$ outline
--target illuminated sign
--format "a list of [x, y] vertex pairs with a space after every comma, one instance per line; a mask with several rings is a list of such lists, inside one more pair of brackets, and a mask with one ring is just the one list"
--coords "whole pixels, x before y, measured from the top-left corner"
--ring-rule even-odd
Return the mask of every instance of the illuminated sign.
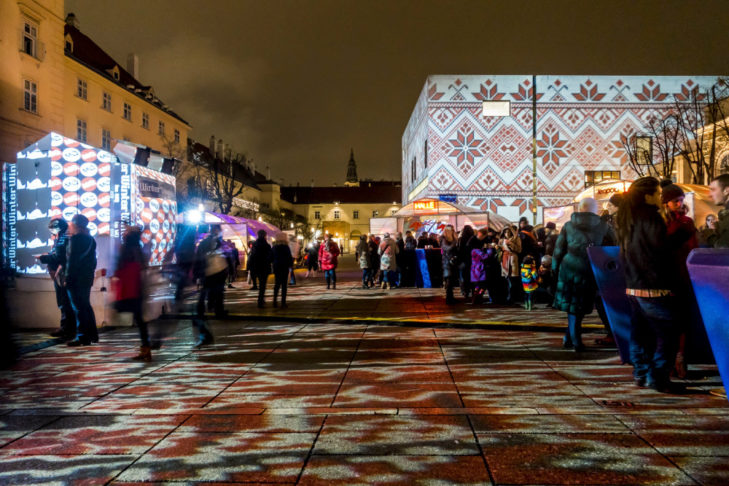
[[417, 201], [413, 203], [413, 209], [417, 211], [425, 211], [434, 210], [438, 207], [436, 205], [436, 201]]
[[[132, 174], [131, 193], [131, 200], [122, 202], [122, 215], [127, 204], [131, 207], [131, 223], [139, 226], [142, 230], [142, 241], [146, 251], [150, 256], [149, 265], [161, 265], [172, 251], [176, 232], [177, 207], [176, 202], [175, 177], [138, 165], [122, 164], [131, 167]], [[122, 179], [124, 187], [125, 176], [123, 174]], [[125, 193], [123, 186], [122, 191], [122, 199]]]

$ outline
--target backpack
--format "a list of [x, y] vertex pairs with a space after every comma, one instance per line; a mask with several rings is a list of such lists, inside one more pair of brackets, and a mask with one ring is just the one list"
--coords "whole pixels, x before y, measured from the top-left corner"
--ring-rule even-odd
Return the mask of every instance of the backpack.
[[228, 269], [228, 262], [226, 257], [224, 253], [221, 248], [220, 248], [206, 254], [205, 276], [211, 276], [222, 272]]

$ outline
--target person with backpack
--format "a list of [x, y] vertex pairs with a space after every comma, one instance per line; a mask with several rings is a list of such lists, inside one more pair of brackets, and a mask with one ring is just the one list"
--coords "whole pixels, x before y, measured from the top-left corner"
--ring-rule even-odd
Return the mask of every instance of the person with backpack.
[[141, 229], [136, 226], [128, 226], [124, 232], [115, 270], [112, 279], [116, 288], [116, 299], [114, 307], [117, 312], [129, 312], [133, 314], [133, 319], [139, 330], [141, 345], [139, 354], [132, 359], [136, 360], [151, 361], [151, 348], [147, 323], [143, 320], [143, 275], [147, 265], [147, 259], [142, 251], [141, 242]]
[[63, 271], [63, 279], [71, 305], [76, 317], [76, 338], [66, 343], [70, 346], [84, 346], [98, 341], [98, 331], [94, 311], [90, 301], [90, 295], [97, 263], [96, 248], [96, 243], [94, 239], [89, 233], [88, 226], [89, 220], [83, 215], [79, 213], [73, 216], [69, 229], [70, 237], [67, 248], [66, 265]]
[[51, 252], [39, 256], [38, 260], [42, 263], [47, 265], [47, 269], [53, 281], [57, 305], [61, 313], [60, 328], [49, 334], [53, 337], [61, 338], [65, 340], [73, 339], [76, 335], [76, 320], [66, 288], [57, 276], [57, 271], [60, 276], [66, 263], [66, 256], [68, 240], [67, 232], [68, 228], [67, 222], [61, 218], [55, 218], [49, 224], [49, 230], [56, 237]]
[[268, 277], [271, 273], [273, 258], [272, 248], [266, 240], [267, 234], [265, 230], [262, 229], [257, 231], [257, 238], [252, 247], [250, 255], [250, 262], [251, 270], [258, 281], [258, 298], [257, 302], [258, 308], [264, 308], [265, 293]]

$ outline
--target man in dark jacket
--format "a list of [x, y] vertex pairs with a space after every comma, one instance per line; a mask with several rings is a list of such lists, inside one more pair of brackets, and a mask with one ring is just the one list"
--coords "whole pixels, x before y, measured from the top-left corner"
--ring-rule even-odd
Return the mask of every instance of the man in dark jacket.
[[224, 308], [224, 292], [225, 284], [228, 274], [228, 262], [222, 250], [221, 225], [212, 225], [209, 233], [198, 245], [195, 262], [196, 267], [195, 272], [196, 278], [202, 281], [202, 289], [198, 304], [198, 315], [204, 314], [206, 296], [208, 301], [208, 308], [213, 310], [217, 317], [222, 317], [226, 314]]
[[257, 278], [259, 282], [258, 286], [259, 290], [258, 301], [258, 307], [263, 309], [264, 305], [265, 290], [268, 277], [271, 272], [271, 268], [273, 260], [272, 248], [266, 240], [267, 234], [265, 230], [259, 230], [257, 234], [258, 238], [253, 244], [250, 255], [251, 266], [251, 270]]
[[70, 302], [76, 317], [77, 334], [75, 339], [67, 343], [68, 346], [75, 346], [88, 345], [92, 342], [98, 342], [98, 333], [94, 312], [90, 302], [90, 294], [94, 279], [95, 270], [97, 264], [95, 239], [89, 234], [87, 227], [89, 220], [81, 214], [75, 214], [72, 219], [69, 233], [72, 235], [68, 241], [65, 274], [65, 283]]
[[73, 339], [76, 335], [76, 320], [66, 288], [60, 278], [55, 277], [60, 268], [61, 275], [65, 269], [68, 238], [67, 234], [68, 224], [61, 217], [53, 220], [49, 223], [49, 229], [56, 237], [52, 250], [47, 254], [41, 255], [38, 260], [47, 266], [48, 271], [53, 281], [56, 297], [57, 305], [61, 313], [60, 328], [50, 334], [51, 336], [66, 339]]
[[710, 184], [710, 194], [715, 204], [723, 207], [719, 212], [714, 235], [709, 236], [707, 240], [710, 246], [718, 248], [729, 248], [729, 174], [722, 174], [712, 180]]

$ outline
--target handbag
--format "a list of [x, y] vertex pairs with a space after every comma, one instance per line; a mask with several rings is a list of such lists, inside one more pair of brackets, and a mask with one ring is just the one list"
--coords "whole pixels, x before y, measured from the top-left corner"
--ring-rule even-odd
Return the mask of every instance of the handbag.
[[206, 255], [206, 259], [205, 276], [211, 276], [219, 273], [223, 271], [227, 270], [228, 266], [227, 260], [223, 254], [220, 250], [216, 250], [211, 252]]

